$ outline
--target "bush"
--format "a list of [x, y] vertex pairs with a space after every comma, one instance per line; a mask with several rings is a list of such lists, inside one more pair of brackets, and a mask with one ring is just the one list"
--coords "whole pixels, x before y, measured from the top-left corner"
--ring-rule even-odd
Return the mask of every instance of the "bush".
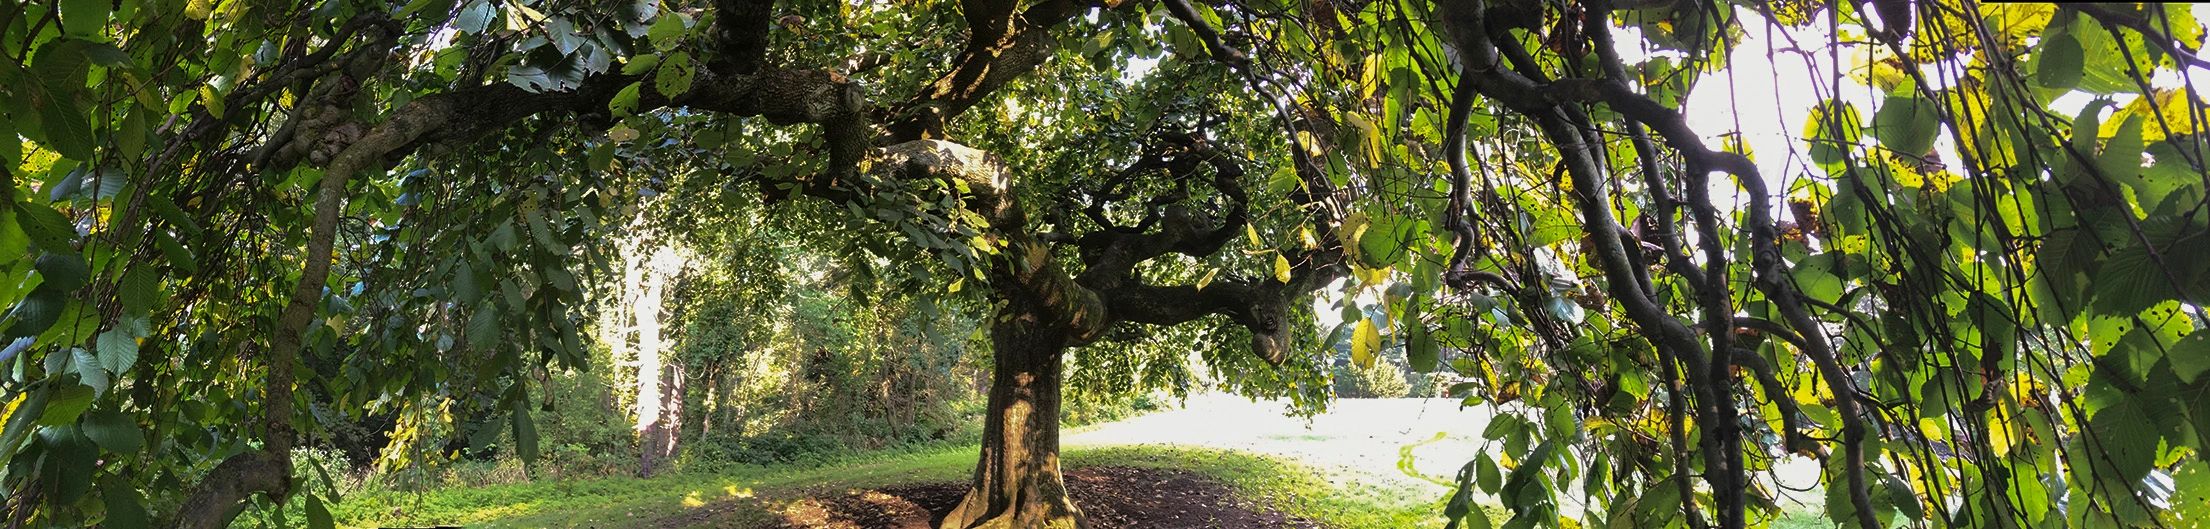
[[1409, 375], [1410, 381], [1409, 396], [1420, 398], [1452, 397], [1449, 390], [1451, 386], [1466, 380], [1455, 373], [1444, 370], [1439, 370], [1429, 373], [1416, 373]]
[[1403, 368], [1391, 362], [1377, 360], [1371, 367], [1360, 368], [1353, 364], [1339, 365], [1334, 371], [1334, 385], [1339, 398], [1401, 398], [1409, 394], [1411, 387], [1403, 372]]

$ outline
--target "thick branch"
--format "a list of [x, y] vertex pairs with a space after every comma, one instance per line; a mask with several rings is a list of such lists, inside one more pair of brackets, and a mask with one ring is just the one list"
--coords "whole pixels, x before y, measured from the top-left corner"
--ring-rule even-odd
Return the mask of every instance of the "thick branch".
[[1226, 44], [1222, 37], [1196, 10], [1187, 0], [1161, 0], [1172, 15], [1189, 27], [1196, 36], [1203, 42], [1214, 59], [1227, 64], [1239, 66], [1247, 63], [1248, 59], [1242, 52]]
[[1078, 14], [1084, 5], [1072, 0], [1044, 0], [1016, 14], [1014, 0], [969, 0], [962, 3], [971, 33], [968, 43], [949, 70], [891, 113], [886, 125], [892, 142], [946, 137], [943, 131], [945, 124], [1009, 82], [1029, 72], [1050, 57], [1054, 39], [1049, 33], [1051, 29]]
[[716, 23], [714, 30], [718, 57], [708, 64], [715, 72], [727, 75], [737, 75], [757, 72], [763, 67], [773, 16], [774, 0], [715, 0]]

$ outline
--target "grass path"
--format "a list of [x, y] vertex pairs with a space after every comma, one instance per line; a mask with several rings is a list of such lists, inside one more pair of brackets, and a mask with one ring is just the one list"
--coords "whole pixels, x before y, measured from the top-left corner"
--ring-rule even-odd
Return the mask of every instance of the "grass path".
[[[710, 509], [714, 527], [767, 525], [776, 511], [796, 498], [853, 488], [961, 480], [972, 469], [973, 447], [957, 447], [870, 458], [810, 469], [751, 468], [713, 475], [689, 474], [644, 479], [620, 478], [559, 482], [542, 482], [442, 490], [419, 494], [373, 493], [351, 496], [333, 510], [343, 527], [450, 525], [474, 527], [650, 527], [663, 520]], [[1152, 447], [1086, 447], [1069, 449], [1065, 455], [1068, 467], [1115, 466], [1170, 468], [1202, 474], [1224, 482], [1254, 504], [1341, 528], [1379, 528], [1429, 525], [1439, 505], [1339, 486], [1306, 466], [1273, 458], [1213, 449]]]

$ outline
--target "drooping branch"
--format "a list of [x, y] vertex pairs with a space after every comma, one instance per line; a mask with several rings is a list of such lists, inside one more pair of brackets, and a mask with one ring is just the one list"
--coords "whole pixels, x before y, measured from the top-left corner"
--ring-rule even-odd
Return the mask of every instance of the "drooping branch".
[[1836, 406], [1844, 423], [1843, 433], [1849, 493], [1860, 523], [1867, 527], [1877, 526], [1864, 473], [1864, 439], [1868, 431], [1858, 414], [1851, 380], [1837, 360], [1819, 325], [1804, 308], [1800, 294], [1780, 263], [1776, 229], [1769, 208], [1770, 193], [1754, 163], [1740, 154], [1711, 150], [1686, 124], [1685, 118], [1678, 112], [1637, 93], [1619, 79], [1581, 80], [1558, 81], [1543, 87], [1549, 96], [1563, 101], [1600, 102], [1632, 120], [1650, 126], [1667, 144], [1685, 159], [1690, 174], [1729, 173], [1746, 189], [1751, 202], [1745, 210], [1751, 242], [1753, 280], [1801, 338], [1799, 346], [1813, 361], [1829, 384], [1836, 386]]
[[215, 529], [227, 526], [250, 496], [261, 493], [279, 501], [291, 491], [291, 449], [297, 433], [292, 423], [294, 412], [294, 366], [301, 357], [305, 337], [323, 297], [332, 261], [338, 221], [349, 179], [358, 172], [383, 169], [384, 156], [421, 133], [418, 122], [393, 121], [380, 126], [331, 160], [318, 183], [315, 207], [299, 278], [278, 318], [278, 325], [263, 356], [265, 375], [262, 399], [262, 448], [229, 457], [198, 482], [175, 517], [174, 526], [183, 529]]
[[[1707, 468], [1706, 479], [1717, 492], [1722, 528], [1741, 525], [1741, 498], [1739, 454], [1725, 379], [1714, 375], [1727, 361], [1727, 354], [1709, 355], [1686, 325], [1671, 316], [1651, 293], [1644, 291], [1639, 275], [1647, 269], [1637, 267], [1626, 245], [1625, 230], [1615, 219], [1606, 177], [1592, 123], [1579, 108], [1545, 92], [1554, 83], [1538, 82], [1539, 68], [1517, 45], [1501, 47], [1491, 39], [1492, 23], [1508, 25], [1514, 21], [1488, 18], [1487, 6], [1444, 3], [1443, 22], [1460, 57], [1461, 83], [1470, 83], [1480, 93], [1533, 120], [1560, 157], [1560, 165], [1568, 172], [1592, 257], [1607, 280], [1607, 290], [1635, 323], [1651, 334], [1655, 345], [1688, 364], [1687, 381], [1697, 396], [1700, 420], [1709, 433], [1701, 438]], [[1518, 56], [1502, 55], [1516, 51]]]

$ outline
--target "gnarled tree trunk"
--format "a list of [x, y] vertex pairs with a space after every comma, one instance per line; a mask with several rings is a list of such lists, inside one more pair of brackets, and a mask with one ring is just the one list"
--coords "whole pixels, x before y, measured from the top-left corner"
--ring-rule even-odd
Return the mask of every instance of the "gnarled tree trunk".
[[994, 371], [981, 453], [967, 497], [941, 522], [942, 529], [1033, 528], [1071, 529], [1085, 526], [1082, 515], [1067, 494], [1060, 469], [1059, 430], [1063, 353], [1070, 343], [1067, 333], [1038, 311], [1017, 302], [1000, 314], [992, 329]]

